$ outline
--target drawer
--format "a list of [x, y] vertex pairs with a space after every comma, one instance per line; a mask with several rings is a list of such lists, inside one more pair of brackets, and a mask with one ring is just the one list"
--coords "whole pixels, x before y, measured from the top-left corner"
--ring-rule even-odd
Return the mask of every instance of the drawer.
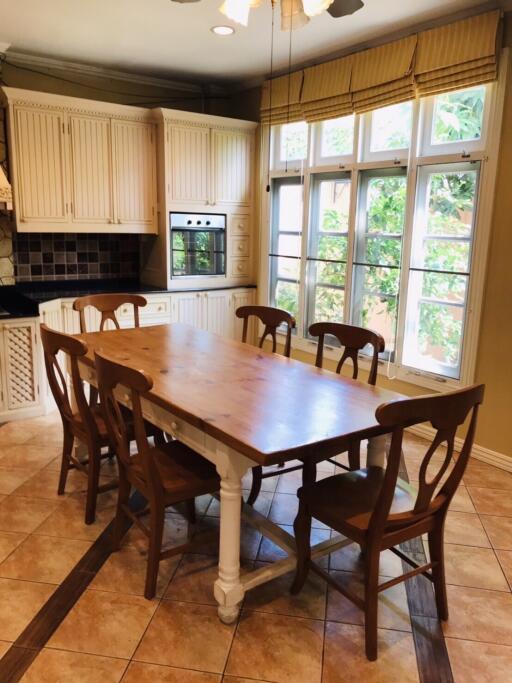
[[249, 277], [250, 273], [250, 260], [247, 258], [231, 258], [231, 276], [236, 278]]
[[231, 236], [242, 235], [248, 235], [250, 231], [250, 218], [248, 215], [238, 214], [232, 214], [230, 220]]
[[249, 237], [234, 237], [232, 240], [232, 256], [236, 258], [237, 257], [245, 257], [249, 256], [249, 250], [250, 246]]
[[[163, 298], [161, 299], [148, 299], [147, 305], [139, 309], [140, 318], [155, 317], [164, 317], [170, 315], [170, 298]], [[133, 306], [130, 304], [125, 304], [119, 310], [119, 319], [132, 318], [133, 316]]]

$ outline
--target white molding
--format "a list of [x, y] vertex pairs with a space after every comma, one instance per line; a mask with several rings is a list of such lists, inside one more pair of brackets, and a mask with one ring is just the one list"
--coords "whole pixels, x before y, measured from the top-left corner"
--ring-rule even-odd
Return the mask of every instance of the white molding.
[[[50, 69], [57, 72], [66, 73], [74, 73], [82, 77], [109, 80], [113, 79], [118, 81], [141, 85], [203, 94], [203, 85], [162, 78], [153, 77], [84, 64], [76, 62], [26, 54], [10, 49], [6, 55], [9, 62], [16, 66], [38, 69]], [[225, 89], [220, 86], [208, 85], [212, 89], [224, 93]], [[6, 52], [8, 44], [0, 44], [0, 52]], [[2, 45], [7, 45], [6, 50], [1, 49]], [[52, 73], [46, 74], [51, 77]]]
[[[478, 460], [494, 466], [505, 471], [512, 472], [512, 457], [506, 455], [474, 443], [472, 450], [472, 457]], [[408, 431], [418, 436], [431, 440], [436, 433], [434, 429], [426, 424], [420, 424], [409, 428]], [[455, 449], [459, 450], [463, 447], [464, 440], [459, 437], [455, 437]]]

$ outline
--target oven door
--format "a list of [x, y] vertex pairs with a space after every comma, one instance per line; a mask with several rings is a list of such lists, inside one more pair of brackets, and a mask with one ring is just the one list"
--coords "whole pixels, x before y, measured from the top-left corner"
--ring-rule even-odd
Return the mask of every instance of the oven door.
[[172, 276], [202, 276], [225, 275], [225, 229], [211, 229], [177, 228], [173, 227], [171, 232], [172, 242]]

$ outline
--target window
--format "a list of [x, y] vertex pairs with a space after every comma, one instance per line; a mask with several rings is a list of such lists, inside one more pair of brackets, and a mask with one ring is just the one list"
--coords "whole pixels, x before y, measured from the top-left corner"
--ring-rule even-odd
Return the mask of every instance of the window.
[[285, 168], [291, 163], [299, 163], [306, 159], [308, 146], [308, 125], [304, 122], [296, 122], [282, 125], [277, 128], [278, 133], [274, 138], [274, 166], [277, 168]]
[[364, 115], [344, 117], [321, 123], [274, 127], [273, 148], [300, 150], [301, 165], [284, 167], [274, 154], [270, 203], [270, 303], [290, 311], [297, 318], [296, 345], [308, 351], [308, 326], [317, 321], [345, 322], [371, 328], [383, 335], [387, 347], [381, 359], [389, 362], [396, 377], [433, 387], [441, 380], [449, 385], [470, 381], [468, 331], [472, 329], [471, 340], [477, 336], [477, 323], [470, 313], [482, 291], [473, 285], [473, 265], [485, 258], [485, 241], [475, 239], [479, 232], [478, 197], [485, 180], [490, 101], [494, 95], [494, 85], [484, 85], [387, 107]]

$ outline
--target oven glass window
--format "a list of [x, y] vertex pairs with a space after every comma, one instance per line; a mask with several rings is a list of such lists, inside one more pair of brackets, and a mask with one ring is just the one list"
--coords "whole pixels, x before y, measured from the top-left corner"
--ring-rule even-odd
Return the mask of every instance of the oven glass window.
[[179, 229], [173, 228], [172, 233], [172, 276], [215, 275], [225, 274], [225, 234], [223, 229]]

